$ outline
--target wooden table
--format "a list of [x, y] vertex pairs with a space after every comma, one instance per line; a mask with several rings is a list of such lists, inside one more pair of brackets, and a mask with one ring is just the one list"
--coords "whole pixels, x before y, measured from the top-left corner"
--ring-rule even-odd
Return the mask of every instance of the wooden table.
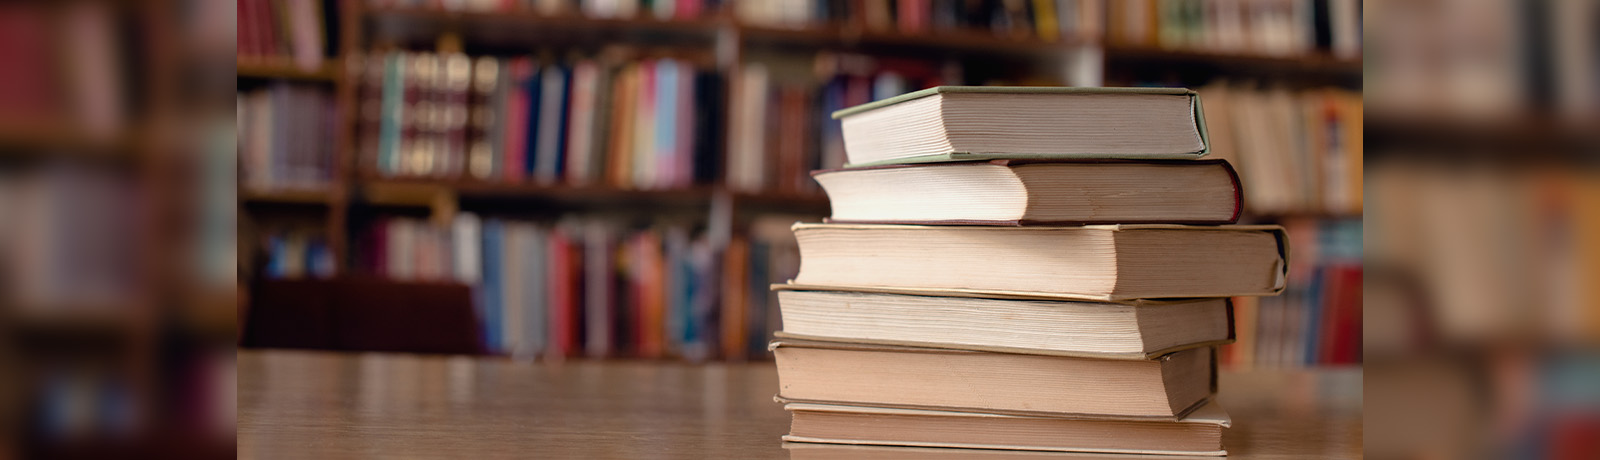
[[[959, 457], [1028, 458], [1064, 455], [991, 451], [882, 448], [816, 449], [820, 445], [784, 444], [778, 437], [787, 432], [789, 417], [772, 398], [778, 383], [772, 363], [694, 365], [674, 362], [632, 361], [573, 361], [557, 364], [516, 362], [498, 358], [242, 350], [238, 352], [238, 454], [240, 458], [758, 458], [900, 458]], [[1222, 373], [1219, 400], [1234, 418], [1234, 427], [1226, 432], [1225, 443], [1233, 458], [1352, 458], [1361, 456], [1362, 378], [1360, 368]], [[1067, 455], [1071, 458], [1131, 458], [1127, 456]]]

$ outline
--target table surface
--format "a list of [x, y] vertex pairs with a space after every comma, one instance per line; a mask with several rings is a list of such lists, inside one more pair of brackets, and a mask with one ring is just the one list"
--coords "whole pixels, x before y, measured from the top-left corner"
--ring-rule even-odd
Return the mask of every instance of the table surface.
[[[569, 361], [564, 363], [518, 362], [497, 358], [390, 354], [239, 350], [238, 357], [238, 457], [243, 458], [750, 458], [854, 458], [1007, 457], [1131, 458], [1127, 456], [1100, 456], [949, 449], [845, 448], [782, 442], [790, 418], [772, 398], [779, 384], [772, 362], [694, 364], [652, 361]], [[1234, 418], [1234, 427], [1225, 432], [1225, 445], [1234, 459], [1277, 458], [1358, 458], [1362, 451], [1362, 376], [1360, 368], [1223, 372], [1219, 377], [1219, 400]]]

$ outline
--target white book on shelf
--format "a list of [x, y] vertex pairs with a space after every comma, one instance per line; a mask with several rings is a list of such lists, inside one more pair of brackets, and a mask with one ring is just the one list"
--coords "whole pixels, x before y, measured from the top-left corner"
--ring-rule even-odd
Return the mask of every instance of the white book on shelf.
[[482, 224], [476, 214], [463, 212], [456, 215], [452, 222], [451, 236], [453, 240], [453, 271], [455, 279], [463, 283], [471, 285], [479, 284], [482, 279]]

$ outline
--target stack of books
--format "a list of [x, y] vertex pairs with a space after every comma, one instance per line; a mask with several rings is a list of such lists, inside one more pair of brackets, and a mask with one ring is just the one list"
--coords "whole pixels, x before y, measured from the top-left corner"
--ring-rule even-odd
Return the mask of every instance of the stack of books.
[[1226, 161], [1197, 159], [1209, 150], [1198, 95], [1185, 89], [938, 87], [839, 111], [849, 166], [813, 173], [834, 206], [828, 223], [794, 225], [802, 262], [796, 279], [776, 286], [783, 329], [772, 344], [781, 383], [778, 398], [794, 416], [788, 441], [851, 444], [1064, 451], [1222, 455], [1221, 431], [1232, 423], [1214, 400], [1216, 346], [1233, 341], [1230, 296], [1276, 295], [1286, 284], [1285, 234], [1280, 227], [1229, 225], [1239, 218], [1242, 195], [1238, 177]]

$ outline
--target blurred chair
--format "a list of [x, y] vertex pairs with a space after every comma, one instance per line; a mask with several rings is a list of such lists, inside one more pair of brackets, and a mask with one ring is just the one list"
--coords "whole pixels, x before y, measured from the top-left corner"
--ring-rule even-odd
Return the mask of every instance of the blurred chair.
[[364, 278], [341, 278], [329, 280], [271, 280], [258, 282], [252, 289], [248, 310], [244, 314], [242, 345], [248, 347], [462, 354], [483, 354], [480, 325], [473, 307], [471, 288], [463, 284], [401, 282]]

